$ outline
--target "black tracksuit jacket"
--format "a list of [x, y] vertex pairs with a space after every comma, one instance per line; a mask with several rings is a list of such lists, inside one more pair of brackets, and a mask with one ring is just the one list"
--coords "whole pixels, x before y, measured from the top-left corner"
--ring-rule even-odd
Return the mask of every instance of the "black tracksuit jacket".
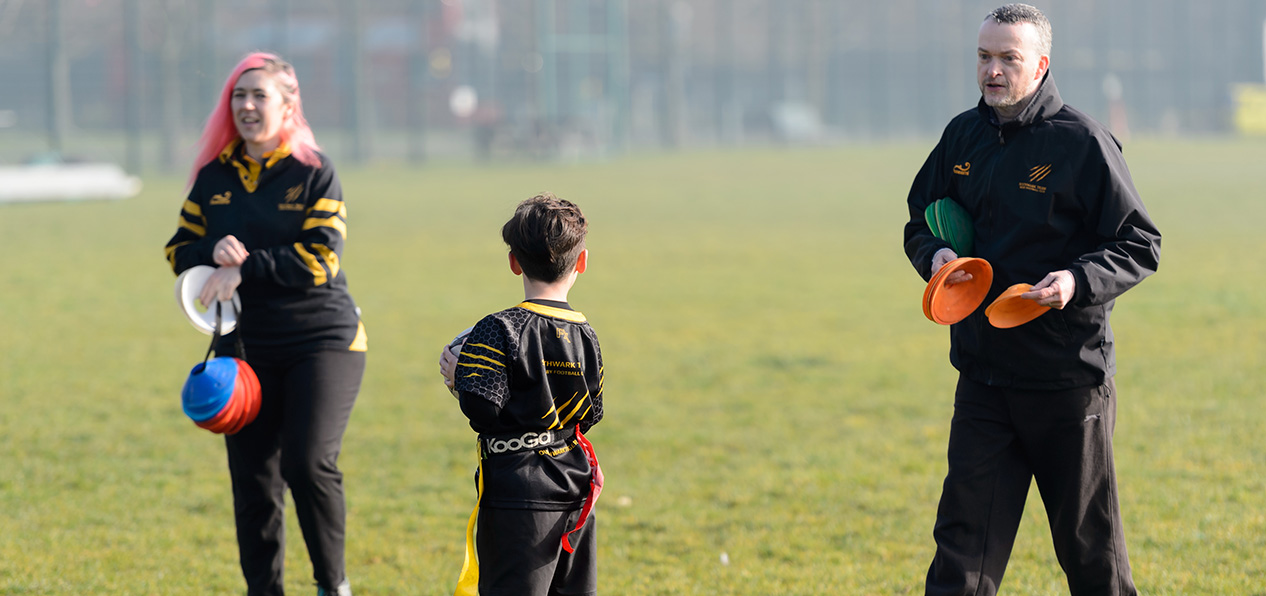
[[[238, 290], [243, 303], [238, 328], [249, 354], [287, 355], [322, 350], [366, 351], [366, 336], [340, 264], [346, 233], [346, 212], [340, 182], [330, 161], [318, 153], [322, 166], [315, 167], [299, 162], [283, 144], [260, 164], [245, 154], [240, 139], [226, 147], [220, 156], [201, 168], [179, 215], [177, 230], [166, 246], [167, 257], [175, 274], [197, 265], [214, 265], [212, 252], [216, 243], [226, 235], [235, 235], [251, 253], [241, 267], [242, 282]], [[232, 334], [216, 347], [220, 354], [233, 354]]]
[[[915, 179], [908, 197], [909, 220], [904, 229], [905, 252], [925, 281], [932, 277], [932, 255], [949, 245], [931, 234], [923, 213], [931, 202], [947, 196], [960, 203], [973, 218], [976, 255], [991, 263], [995, 277], [983, 306], [951, 329], [951, 363], [968, 378], [988, 385], [1047, 390], [1097, 385], [1115, 374], [1114, 338], [1108, 321], [1116, 298], [1157, 270], [1161, 239], [1134, 186], [1118, 142], [1103, 125], [1064, 103], [1048, 73], [1032, 102], [1017, 119], [1000, 125], [993, 109], [984, 103], [953, 118]], [[1009, 329], [992, 328], [984, 314], [985, 307], [1013, 283], [1037, 283], [1051, 271], [1071, 270], [1076, 284], [1073, 300], [1062, 310], [1052, 309], [1028, 324]]]

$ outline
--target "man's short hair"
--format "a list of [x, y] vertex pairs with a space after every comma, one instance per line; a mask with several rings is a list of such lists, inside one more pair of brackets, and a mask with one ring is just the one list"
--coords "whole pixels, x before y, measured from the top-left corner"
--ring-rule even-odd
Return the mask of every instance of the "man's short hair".
[[1031, 24], [1036, 28], [1038, 35], [1038, 50], [1041, 55], [1050, 56], [1052, 43], [1052, 29], [1049, 20], [1039, 9], [1030, 5], [1018, 3], [1013, 3], [996, 8], [985, 17], [986, 20], [991, 18], [998, 24], [1010, 24], [1027, 23]]
[[513, 216], [502, 228], [502, 237], [527, 277], [534, 280], [549, 283], [558, 281], [573, 271], [580, 253], [585, 249], [585, 238], [587, 231], [587, 223], [579, 207], [572, 203], [546, 192], [525, 200], [518, 205]]

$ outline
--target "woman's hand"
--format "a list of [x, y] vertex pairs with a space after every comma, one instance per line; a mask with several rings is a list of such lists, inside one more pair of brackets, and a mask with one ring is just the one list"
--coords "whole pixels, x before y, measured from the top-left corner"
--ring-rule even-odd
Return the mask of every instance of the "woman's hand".
[[213, 250], [213, 261], [218, 265], [222, 267], [229, 266], [240, 267], [249, 255], [243, 243], [230, 234], [218, 240]]
[[199, 300], [204, 307], [209, 307], [216, 301], [230, 300], [241, 282], [240, 266], [226, 266], [217, 268], [206, 281], [199, 296]]

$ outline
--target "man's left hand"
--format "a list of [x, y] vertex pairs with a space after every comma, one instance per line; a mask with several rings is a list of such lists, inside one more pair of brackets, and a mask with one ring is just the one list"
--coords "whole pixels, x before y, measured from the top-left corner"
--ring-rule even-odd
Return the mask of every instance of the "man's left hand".
[[1064, 308], [1073, 298], [1075, 287], [1075, 278], [1069, 270], [1060, 270], [1048, 274], [1029, 291], [1019, 295], [1024, 299], [1034, 300], [1040, 305], [1058, 309]]

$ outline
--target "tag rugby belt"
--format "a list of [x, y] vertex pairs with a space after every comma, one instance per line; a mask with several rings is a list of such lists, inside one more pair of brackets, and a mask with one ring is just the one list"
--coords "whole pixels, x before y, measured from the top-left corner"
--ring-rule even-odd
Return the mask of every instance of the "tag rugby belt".
[[574, 445], [575, 441], [576, 428], [558, 429], [537, 432], [527, 432], [520, 434], [479, 434], [480, 453], [482, 458], [536, 450], [552, 450], [564, 447], [570, 442]]

